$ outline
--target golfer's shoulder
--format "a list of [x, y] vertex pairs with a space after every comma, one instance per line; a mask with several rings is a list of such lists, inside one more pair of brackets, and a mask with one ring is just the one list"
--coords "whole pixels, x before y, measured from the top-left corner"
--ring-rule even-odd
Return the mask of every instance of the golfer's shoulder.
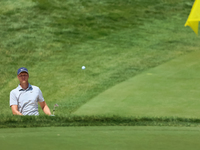
[[19, 92], [18, 86], [17, 88], [16, 88], [12, 90], [11, 90], [10, 94], [14, 94]]
[[41, 89], [37, 86], [33, 85], [31, 85], [34, 91], [35, 90], [39, 90]]
[[31, 85], [34, 90], [38, 90], [40, 88], [38, 86], [32, 85]]

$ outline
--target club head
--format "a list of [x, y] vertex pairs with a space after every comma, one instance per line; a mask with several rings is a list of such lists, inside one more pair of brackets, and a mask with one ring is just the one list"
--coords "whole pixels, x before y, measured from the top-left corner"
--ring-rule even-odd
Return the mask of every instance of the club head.
[[56, 104], [55, 103], [54, 107], [58, 107], [60, 105]]
[[54, 115], [55, 109], [55, 107], [58, 107], [60, 105], [56, 104], [55, 103], [53, 111], [53, 115]]

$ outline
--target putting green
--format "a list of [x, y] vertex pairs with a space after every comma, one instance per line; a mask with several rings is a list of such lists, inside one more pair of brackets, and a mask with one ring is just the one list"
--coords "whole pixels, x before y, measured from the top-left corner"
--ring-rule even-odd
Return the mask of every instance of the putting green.
[[200, 58], [200, 52], [197, 51], [177, 58], [155, 68], [149, 70], [124, 82], [121, 83], [111, 88], [92, 99], [77, 110], [73, 114], [80, 115], [109, 115], [132, 116], [143, 116], [158, 117], [162, 116], [173, 117], [200, 117]]
[[0, 129], [0, 137], [1, 149], [6, 149], [25, 150], [29, 149], [31, 150], [50, 149], [67, 150], [65, 149], [82, 150], [98, 150], [119, 149], [128, 150], [132, 149], [147, 150], [145, 149], [152, 150], [158, 149], [167, 150], [186, 150], [190, 149], [194, 150], [198, 150], [200, 146], [200, 128], [184, 127], [107, 127], [60, 127], [38, 128], [15, 128]]

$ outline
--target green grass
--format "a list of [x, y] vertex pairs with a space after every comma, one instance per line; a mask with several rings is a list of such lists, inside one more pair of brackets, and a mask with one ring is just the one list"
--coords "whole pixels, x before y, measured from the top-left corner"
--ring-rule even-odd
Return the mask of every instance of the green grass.
[[178, 117], [192, 117], [199, 118], [200, 114], [199, 109], [200, 101], [199, 103], [200, 90], [199, 86], [200, 62], [199, 58], [200, 52], [197, 51], [178, 58], [159, 66], [142, 73], [107, 90], [91, 100], [79, 108], [74, 114], [79, 115], [108, 115], [135, 116], [139, 116], [160, 117], [164, 116], [171, 117], [169, 116]]
[[200, 119], [196, 118], [191, 118], [169, 117], [135, 117], [113, 116], [96, 116], [98, 115], [92, 116], [76, 116], [72, 115], [66, 116], [61, 116], [61, 115], [54, 117], [41, 115], [39, 116], [5, 116], [1, 115], [0, 126], [0, 128], [20, 128], [41, 127], [52, 127], [73, 126], [166, 126], [193, 127], [199, 127]]
[[[190, 11], [193, 1], [186, 2], [182, 0], [173, 1], [171, 0], [155, 0], [149, 1], [145, 0], [141, 1], [133, 0], [104, 0], [100, 1], [94, 0], [93, 1], [85, 0], [81, 1], [77, 0], [62, 1], [64, 0], [54, 0], [50, 1], [46, 0], [21, 0], [17, 1], [9, 0], [2, 0], [0, 3], [1, 6], [0, 11], [0, 69], [1, 73], [0, 84], [0, 108], [3, 115], [8, 116], [12, 113], [9, 107], [9, 94], [11, 90], [18, 86], [18, 82], [16, 75], [17, 69], [22, 66], [27, 67], [30, 73], [30, 83], [40, 87], [47, 103], [52, 111], [54, 103], [60, 104], [56, 111], [56, 115], [65, 115], [67, 116], [99, 94], [115, 85], [133, 77], [151, 68], [155, 67], [172, 59], [191, 52], [199, 50], [199, 37], [195, 36], [192, 30], [183, 26]], [[86, 67], [85, 73], [81, 68], [84, 64]]]
[[[181, 0], [72, 0], [20, 0], [16, 1], [12, 0], [0, 0], [0, 70], [1, 74], [0, 81], [0, 134], [1, 149], [43, 149], [153, 149], [170, 149], [174, 150], [181, 149], [199, 149], [199, 117], [192, 115], [182, 114], [182, 117], [172, 117], [175, 113], [164, 114], [160, 117], [138, 116], [126, 117], [118, 115], [113, 116], [101, 115], [85, 116], [81, 115], [77, 116], [72, 115], [72, 113], [101, 93], [124, 81], [127, 81], [133, 77], [139, 77], [142, 73], [158, 66], [171, 60], [195, 51], [198, 53], [200, 44], [199, 39], [189, 27], [183, 27], [186, 21], [194, 0], [187, 1]], [[16, 75], [17, 69], [22, 66], [28, 67], [30, 75], [30, 83], [40, 87], [47, 103], [52, 111], [55, 103], [59, 104], [55, 111], [56, 116], [52, 117], [41, 115], [37, 117], [31, 116], [13, 116], [9, 107], [9, 92], [19, 84]], [[195, 112], [197, 107], [191, 103], [188, 109], [194, 108]], [[57, 128], [54, 126], [77, 126], [75, 127], [61, 127]], [[81, 70], [82, 65], [86, 66], [86, 71]], [[160, 126], [158, 127], [135, 127], [137, 126]], [[158, 116], [156, 110], [151, 116]], [[179, 107], [174, 107], [178, 112]], [[192, 73], [196, 74], [196, 70]]]
[[[81, 1], [71, 1], [55, 0], [51, 1], [43, 0], [26, 1], [22, 0], [16, 2], [5, 0], [0, 2], [1, 7], [0, 10], [0, 65], [1, 77], [0, 81], [1, 113], [5, 115], [11, 113], [9, 106], [9, 92], [17, 86], [18, 82], [16, 76], [16, 72], [19, 67], [24, 66], [28, 68], [30, 73], [30, 83], [40, 87], [47, 103], [51, 109], [56, 102], [61, 106], [57, 109], [57, 115], [64, 114], [69, 114], [100, 93], [115, 85], [132, 77], [148, 69], [159, 65], [171, 59], [192, 51], [198, 50], [199, 44], [199, 38], [194, 35], [190, 28], [185, 28], [184, 25], [190, 11], [193, 1], [186, 2], [182, 0], [174, 1], [160, 1], [156, 0], [152, 1], [121, 0], [113, 1], [114, 0], [92, 1], [85, 0]], [[82, 64], [86, 66], [85, 73], [81, 69]]]
[[85, 150], [95, 149], [99, 150], [106, 149], [104, 150], [118, 149], [129, 150], [127, 149], [152, 150], [158, 149], [169, 150], [186, 150], [190, 149], [194, 150], [198, 150], [200, 145], [199, 141], [200, 135], [199, 128], [175, 127], [111, 127], [70, 127], [66, 128], [61, 127], [57, 128], [31, 128], [23, 129], [19, 128], [15, 129], [0, 129], [1, 134], [0, 137], [1, 148], [6, 149], [26, 150], [28, 146], [30, 150], [35, 149], [58, 149], [62, 150], [67, 149], [71, 149], [76, 150], [80, 149]]

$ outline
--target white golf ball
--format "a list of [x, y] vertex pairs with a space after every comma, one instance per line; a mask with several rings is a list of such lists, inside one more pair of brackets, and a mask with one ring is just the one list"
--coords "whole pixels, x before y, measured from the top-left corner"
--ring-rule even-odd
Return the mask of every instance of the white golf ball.
[[83, 71], [85, 68], [85, 66], [82, 66]]

